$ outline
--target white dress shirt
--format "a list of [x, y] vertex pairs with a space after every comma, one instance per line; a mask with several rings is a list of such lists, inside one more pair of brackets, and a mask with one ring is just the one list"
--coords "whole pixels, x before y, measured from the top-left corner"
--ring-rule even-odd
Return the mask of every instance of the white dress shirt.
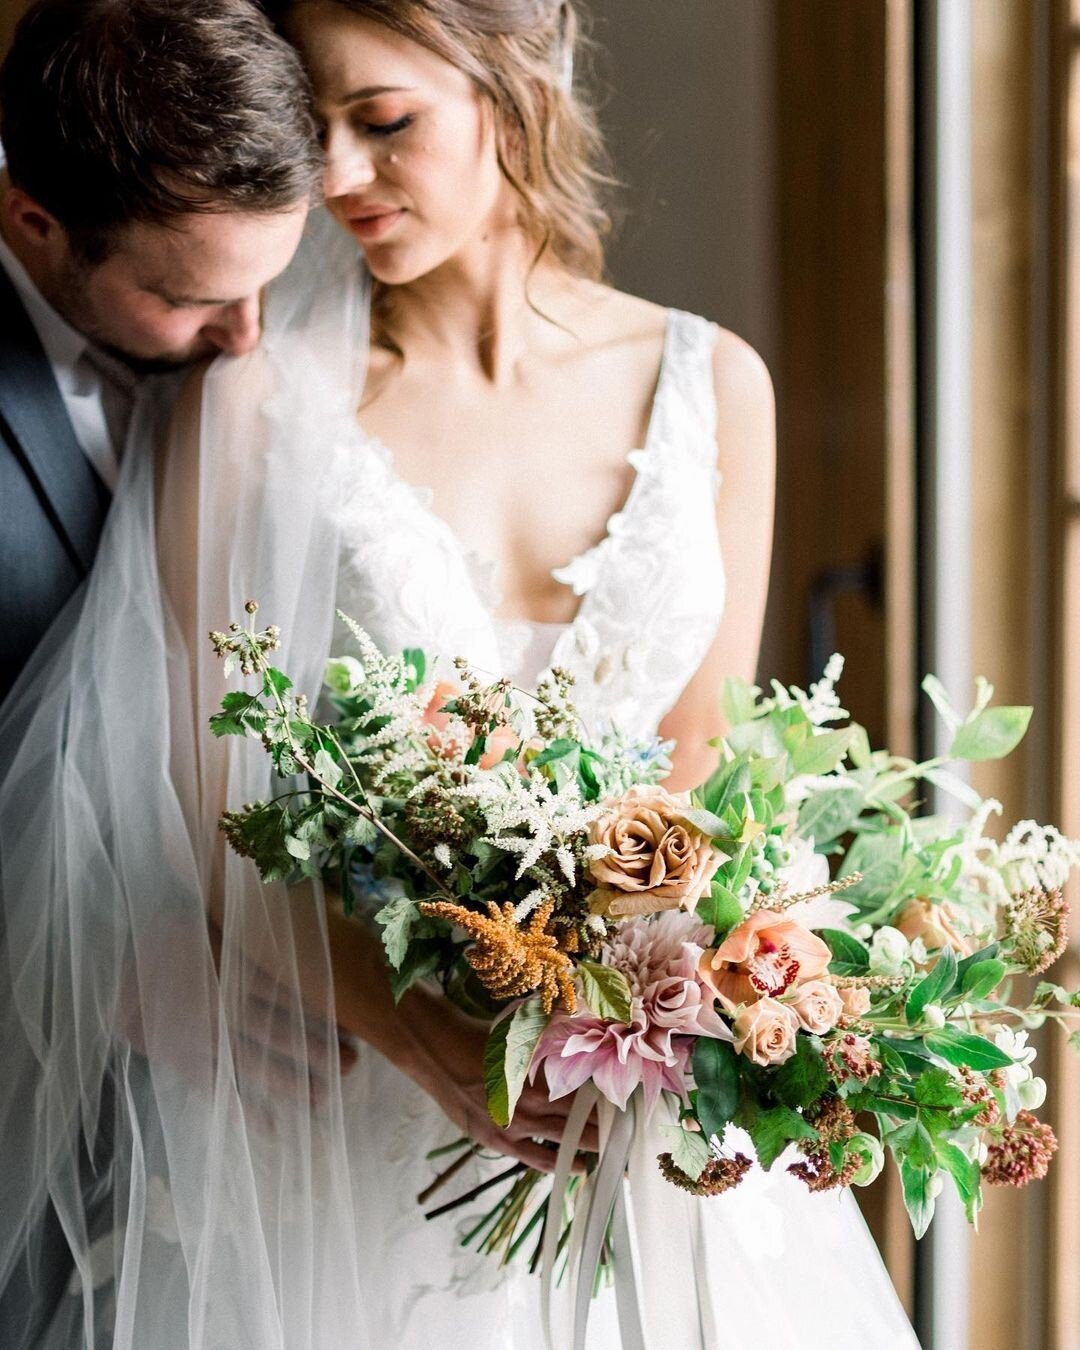
[[39, 337], [53, 372], [79, 444], [110, 491], [115, 489], [119, 470], [119, 462], [138, 378], [106, 354], [98, 351], [86, 336], [74, 329], [44, 298], [6, 242], [0, 236], [0, 263], [7, 273]]

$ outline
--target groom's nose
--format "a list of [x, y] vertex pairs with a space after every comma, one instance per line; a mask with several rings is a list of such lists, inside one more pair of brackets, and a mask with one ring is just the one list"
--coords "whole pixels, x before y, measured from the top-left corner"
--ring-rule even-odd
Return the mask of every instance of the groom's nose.
[[205, 327], [204, 334], [213, 345], [229, 355], [241, 355], [253, 349], [259, 340], [261, 332], [260, 300], [257, 295], [228, 306], [219, 313], [212, 322]]

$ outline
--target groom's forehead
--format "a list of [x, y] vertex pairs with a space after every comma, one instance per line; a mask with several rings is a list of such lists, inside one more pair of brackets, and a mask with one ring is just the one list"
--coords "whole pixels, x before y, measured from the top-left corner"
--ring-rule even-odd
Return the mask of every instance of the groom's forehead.
[[288, 210], [275, 212], [228, 212], [211, 210], [195, 212], [164, 225], [136, 223], [124, 230], [117, 259], [141, 288], [193, 303], [228, 303], [251, 294], [286, 267], [297, 247], [307, 212], [307, 203], [298, 203]]

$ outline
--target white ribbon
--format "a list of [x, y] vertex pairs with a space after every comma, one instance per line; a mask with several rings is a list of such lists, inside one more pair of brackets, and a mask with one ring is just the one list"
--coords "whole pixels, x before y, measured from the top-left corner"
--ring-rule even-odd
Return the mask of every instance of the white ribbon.
[[[558, 1156], [542, 1247], [542, 1322], [548, 1350], [584, 1350], [593, 1292], [605, 1238], [610, 1224], [615, 1268], [615, 1295], [623, 1350], [654, 1350], [677, 1345], [682, 1350], [718, 1350], [719, 1338], [708, 1289], [701, 1207], [705, 1202], [678, 1190], [664, 1179], [655, 1161], [664, 1148], [659, 1126], [676, 1122], [676, 1115], [666, 1097], [650, 1116], [638, 1091], [625, 1111], [619, 1111], [590, 1084], [580, 1089], [569, 1114]], [[558, 1341], [553, 1336], [555, 1269], [571, 1171], [585, 1126], [595, 1106], [600, 1121], [599, 1164], [577, 1190], [567, 1250], [567, 1292]]]

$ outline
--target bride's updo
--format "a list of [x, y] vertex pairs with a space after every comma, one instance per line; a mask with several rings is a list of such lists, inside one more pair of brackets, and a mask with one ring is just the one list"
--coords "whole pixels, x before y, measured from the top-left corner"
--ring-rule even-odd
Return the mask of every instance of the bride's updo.
[[[538, 259], [549, 251], [566, 269], [597, 280], [603, 272], [603, 240], [611, 226], [602, 196], [611, 183], [603, 139], [593, 110], [572, 78], [580, 39], [577, 15], [570, 0], [328, 0], [425, 47], [467, 74], [491, 101], [495, 112], [496, 150], [501, 171], [520, 199], [523, 227], [535, 241]], [[306, 0], [269, 0], [267, 7], [278, 22]]]

